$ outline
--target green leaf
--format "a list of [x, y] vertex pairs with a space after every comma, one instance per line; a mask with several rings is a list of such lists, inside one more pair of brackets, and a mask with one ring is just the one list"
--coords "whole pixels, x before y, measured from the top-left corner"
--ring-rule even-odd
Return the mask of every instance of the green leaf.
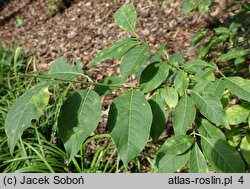
[[189, 172], [194, 173], [207, 173], [208, 171], [208, 167], [205, 159], [198, 145], [197, 146], [196, 142], [192, 150], [191, 149], [190, 157], [190, 161], [189, 159], [190, 165], [190, 167]]
[[122, 78], [122, 80], [126, 80], [128, 77], [130, 75], [134, 73], [139, 71], [140, 70], [142, 65], [146, 63], [147, 59], [146, 55], [145, 54], [148, 50], [148, 45], [144, 45], [136, 47], [135, 47], [130, 50], [124, 57], [122, 61], [120, 66], [120, 70]]
[[248, 124], [250, 130], [250, 114], [248, 118]]
[[192, 91], [191, 93], [191, 97], [195, 104], [199, 109], [202, 114], [209, 120], [214, 123], [218, 125], [223, 125], [225, 128], [230, 129], [230, 127], [228, 124], [225, 114], [223, 110], [223, 107], [219, 99], [214, 96], [210, 95], [206, 95], [202, 96], [197, 93]]
[[171, 173], [181, 169], [181, 168], [185, 166], [185, 165], [188, 161], [190, 156], [190, 154], [188, 151], [187, 153], [179, 155], [176, 155], [166, 154], [162, 157], [158, 158], [156, 161], [157, 172], [160, 173]]
[[210, 81], [207, 79], [202, 79], [198, 81], [192, 90], [196, 92], [196, 93], [200, 93], [203, 92], [204, 93], [205, 88], [208, 87], [211, 82], [212, 81]]
[[223, 54], [218, 58], [218, 61], [229, 61], [229, 60], [238, 58], [244, 56], [248, 54], [250, 54], [250, 49], [246, 49], [248, 50], [234, 50], [227, 52], [229, 53]]
[[149, 137], [152, 120], [152, 114], [151, 109], [149, 104], [142, 93], [138, 91], [130, 90], [121, 95], [115, 99], [110, 108], [108, 119], [108, 129], [112, 138], [116, 145], [119, 154], [126, 167], [128, 162], [138, 155], [143, 149], [147, 143]]
[[186, 90], [189, 84], [188, 77], [187, 79], [187, 74], [183, 71], [181, 70], [180, 72], [179, 70], [174, 80], [174, 85], [176, 89], [180, 96], [181, 96], [184, 94], [185, 88]]
[[206, 79], [210, 81], [216, 80], [215, 79], [215, 77], [213, 72], [215, 71], [210, 68], [205, 69], [207, 70], [197, 72], [194, 77], [193, 79], [197, 81], [198, 81], [202, 79]]
[[151, 127], [150, 135], [152, 138], [154, 143], [155, 142], [156, 142], [166, 127], [166, 123], [168, 119], [169, 113], [169, 111], [165, 111], [165, 108], [166, 104], [159, 91], [156, 91], [149, 101], [153, 115], [153, 119]]
[[160, 93], [162, 97], [165, 101], [167, 105], [171, 108], [175, 107], [177, 105], [178, 101], [178, 94], [175, 88], [173, 87], [164, 87], [164, 88], [160, 90]]
[[207, 138], [220, 138], [226, 141], [226, 138], [222, 131], [218, 128], [205, 119], [203, 119], [202, 118], [201, 123], [198, 129], [199, 133], [203, 136]]
[[179, 65], [183, 65], [184, 63], [184, 58], [185, 54], [182, 52], [178, 52], [170, 56], [169, 57], [169, 62], [173, 65], [178, 66]]
[[218, 34], [230, 34], [230, 32], [228, 28], [224, 27], [218, 27], [214, 29], [215, 33]]
[[241, 173], [245, 172], [244, 163], [240, 156], [240, 155], [233, 147], [229, 145], [226, 141], [219, 138], [208, 138], [202, 137], [201, 141], [202, 147], [203, 152], [206, 158], [209, 162], [214, 170], [219, 173]]
[[173, 0], [164, 0], [165, 3], [169, 3]]
[[95, 85], [94, 90], [96, 92], [100, 95], [98, 96], [105, 96], [109, 94], [114, 91], [120, 87], [123, 87], [124, 86], [122, 81], [119, 77], [113, 76], [109, 76], [111, 77], [108, 77], [98, 82], [101, 84], [107, 84], [107, 86], [99, 85]]
[[212, 48], [219, 44], [222, 40], [217, 37], [215, 37], [213, 38], [200, 47], [200, 48], [197, 55], [198, 55], [198, 58], [202, 59], [209, 53]]
[[247, 101], [250, 102], [250, 80], [248, 79], [244, 79], [240, 77], [227, 77], [226, 80], [226, 86], [231, 92], [233, 94], [239, 98]]
[[17, 22], [19, 26], [22, 26], [23, 24], [23, 20], [20, 18], [18, 18]]
[[195, 107], [192, 100], [189, 96], [183, 96], [179, 101], [177, 105], [174, 110], [173, 117], [173, 126], [175, 135], [179, 135], [186, 134], [186, 133], [188, 129], [191, 125], [195, 119], [196, 111]]
[[212, 1], [210, 0], [204, 0], [199, 4], [199, 8], [198, 6], [200, 12], [205, 13], [208, 9], [212, 3]]
[[30, 126], [32, 120], [35, 119], [37, 120], [42, 114], [45, 107], [47, 106], [50, 94], [49, 95], [48, 86], [49, 84], [46, 82], [42, 82], [37, 84], [27, 91], [19, 98], [17, 100], [12, 106], [9, 111], [6, 117], [5, 124], [5, 128], [6, 134], [8, 138], [8, 145], [10, 149], [10, 152], [13, 153], [14, 148], [17, 142], [20, 138], [21, 137], [24, 130]]
[[[58, 83], [68, 82], [73, 80], [79, 77], [84, 76], [83, 71], [82, 69], [83, 65], [80, 61], [76, 61], [75, 60], [74, 65], [69, 65], [67, 62], [67, 58], [64, 56], [61, 57], [57, 59], [58, 60], [53, 61], [50, 67], [50, 69], [48, 73], [42, 74], [44, 76], [53, 79], [57, 79], [53, 82], [57, 84]], [[62, 80], [60, 81], [56, 81], [59, 80]]]
[[194, 10], [198, 7], [198, 3], [197, 0], [185, 0], [181, 1], [183, 2], [183, 7], [182, 8], [184, 13], [187, 14]]
[[129, 3], [131, 4], [126, 4], [122, 6], [116, 11], [115, 16], [115, 23], [122, 29], [129, 32], [134, 33], [135, 33], [136, 25], [137, 15], [136, 10], [133, 3]]
[[165, 62], [159, 62], [161, 63], [156, 62], [149, 65], [143, 70], [140, 79], [140, 83], [142, 92], [147, 93], [145, 92], [151, 91], [157, 88], [161, 83], [167, 79], [169, 72], [169, 67], [167, 63]]
[[58, 119], [58, 132], [61, 139], [65, 147], [68, 156], [70, 161], [71, 161], [73, 157], [77, 154], [80, 149], [81, 145], [86, 138], [97, 128], [101, 115], [101, 104], [100, 99], [97, 93], [90, 89], [86, 89], [79, 91], [74, 94], [65, 101], [61, 108], [60, 113]]
[[184, 69], [188, 70], [190, 72], [195, 72], [195, 73], [199, 71], [203, 68], [209, 67], [213, 69], [217, 69], [215, 65], [212, 65], [208, 63], [205, 61], [197, 59], [198, 60], [191, 60], [185, 63], [184, 65]]
[[243, 138], [240, 145], [240, 150], [246, 162], [250, 165], [250, 143], [247, 139], [247, 136], [243, 137]]
[[177, 135], [179, 136], [174, 136], [170, 138], [167, 139], [161, 147], [158, 152], [158, 153], [161, 157], [161, 154], [165, 154], [178, 155], [182, 154], [188, 150], [193, 145], [194, 141], [194, 137], [186, 135]]
[[206, 86], [203, 91], [203, 94], [209, 94], [213, 95], [219, 99], [221, 99], [225, 90], [225, 81], [222, 79], [218, 79], [220, 80], [217, 80], [213, 83], [208, 83], [210, 84]]
[[57, 59], [58, 60], [53, 61], [51, 65], [50, 64], [50, 68], [49, 73], [53, 74], [54, 73], [69, 73], [67, 72], [74, 73], [83, 73], [82, 67], [83, 67], [82, 63], [78, 61], [76, 61], [75, 60], [74, 65], [69, 65], [67, 62], [67, 58], [64, 56], [62, 56]]
[[226, 110], [225, 114], [226, 112], [227, 119], [230, 125], [236, 125], [241, 123], [247, 120], [250, 111], [244, 107], [240, 105], [235, 105], [230, 107]]
[[91, 62], [89, 66], [90, 67], [97, 64], [101, 63], [101, 62], [111, 58], [115, 58], [117, 60], [121, 58], [125, 53], [138, 44], [139, 44], [138, 40], [134, 38], [123, 38], [125, 39], [118, 40], [118, 41], [114, 43], [110, 46], [100, 51]]
[[149, 61], [152, 63], [158, 62], [162, 62], [162, 58], [161, 57], [158, 53], [153, 53], [155, 54], [150, 54]]
[[200, 41], [204, 39], [206, 35], [206, 33], [205, 29], [202, 29], [200, 30], [192, 36], [192, 46], [193, 46], [197, 45]]

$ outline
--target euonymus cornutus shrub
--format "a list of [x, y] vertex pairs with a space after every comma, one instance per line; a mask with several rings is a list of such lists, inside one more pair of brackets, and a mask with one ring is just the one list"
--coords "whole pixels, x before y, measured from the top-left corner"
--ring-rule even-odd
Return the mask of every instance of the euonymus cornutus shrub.
[[[70, 160], [78, 153], [80, 146], [97, 127], [102, 115], [100, 97], [107, 95], [119, 88], [124, 88], [124, 92], [115, 98], [109, 109], [107, 127], [110, 134], [115, 144], [119, 155], [125, 166], [143, 150], [150, 138], [156, 143], [165, 129], [167, 121], [171, 121], [174, 133], [164, 143], [158, 150], [155, 164], [157, 168], [155, 172], [174, 172], [188, 165], [190, 172], [208, 172], [208, 168], [216, 172], [245, 172], [245, 162], [249, 163], [249, 138], [245, 137], [241, 154], [228, 142], [225, 134], [239, 127], [245, 133], [249, 132], [250, 112], [250, 80], [236, 76], [226, 77], [218, 68], [214, 61], [209, 62], [199, 59], [192, 60], [185, 62], [183, 53], [179, 53], [169, 56], [163, 46], [156, 49], [140, 39], [136, 33], [137, 14], [133, 3], [121, 6], [115, 13], [115, 23], [124, 30], [130, 33], [132, 37], [123, 38], [98, 53], [88, 67], [94, 66], [108, 59], [112, 58], [120, 61], [120, 77], [112, 76], [95, 83], [82, 71], [82, 64], [77, 60], [73, 66], [68, 65], [66, 57], [62, 57], [53, 62], [49, 71], [39, 76], [44, 79], [29, 90], [19, 98], [9, 111], [5, 123], [5, 128], [8, 139], [8, 145], [12, 153], [24, 130], [29, 126], [32, 119], [39, 119], [50, 98], [49, 88], [65, 83], [78, 82], [85, 84], [86, 88], [76, 92], [67, 99], [62, 106], [58, 118], [58, 132]], [[137, 87], [130, 87], [124, 83], [133, 73], [138, 76], [139, 83]], [[237, 98], [241, 103], [229, 107], [229, 101], [231, 97]], [[76, 80], [80, 77], [86, 79]]]

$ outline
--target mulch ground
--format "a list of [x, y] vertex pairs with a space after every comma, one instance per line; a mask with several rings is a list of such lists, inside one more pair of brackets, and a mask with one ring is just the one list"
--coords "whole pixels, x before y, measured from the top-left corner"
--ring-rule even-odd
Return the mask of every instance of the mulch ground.
[[[66, 55], [69, 59], [76, 58], [82, 61], [84, 65], [88, 64], [97, 52], [113, 42], [129, 34], [118, 28], [114, 23], [114, 13], [122, 4], [132, 2], [127, 0], [117, 0], [113, 1], [107, 0], [82, 0], [76, 1], [67, 9], [53, 17], [49, 18], [47, 10], [47, 3], [43, 0], [18, 0], [11, 0], [3, 9], [0, 13], [0, 41], [9, 46], [15, 44], [21, 46], [30, 55], [35, 55], [37, 58], [37, 66], [38, 70], [47, 70], [50, 63], [54, 60], [62, 55]], [[176, 0], [169, 4], [163, 3], [163, 0], [133, 0], [138, 13], [138, 19], [137, 30], [142, 39], [157, 47], [161, 43], [166, 45], [168, 52], [171, 54], [177, 51], [182, 51], [186, 52], [187, 58], [192, 58], [195, 54], [194, 48], [190, 48], [191, 36], [207, 23], [199, 12], [192, 15], [185, 15], [182, 13], [181, 0]], [[107, 62], [98, 67], [103, 75], [113, 75], [116, 69], [109, 64], [113, 63]], [[17, 21], [18, 18], [23, 19], [23, 26], [18, 26]]]

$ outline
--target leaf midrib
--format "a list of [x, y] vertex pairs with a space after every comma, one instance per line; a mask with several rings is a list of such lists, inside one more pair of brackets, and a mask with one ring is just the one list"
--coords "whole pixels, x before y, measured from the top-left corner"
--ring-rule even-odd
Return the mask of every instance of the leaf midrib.
[[216, 148], [208, 141], [206, 137], [203, 137], [203, 139], [205, 139], [212, 148], [216, 150], [216, 151], [224, 161], [224, 162], [226, 162], [228, 166], [228, 168], [229, 166], [231, 170], [235, 171], [233, 167], [232, 168], [231, 164], [228, 164], [227, 161], [225, 161], [227, 159], [223, 158], [223, 157], [221, 153], [219, 153], [221, 152], [216, 149], [218, 148]]
[[126, 163], [128, 163], [128, 152], [130, 144], [130, 135], [131, 121], [131, 117], [132, 113], [131, 108], [132, 110], [131, 106], [132, 108], [132, 103], [134, 92], [135, 91], [131, 90], [131, 94], [129, 104], [129, 109], [128, 124], [128, 143], [126, 151]]
[[[46, 87], [45, 83], [44, 85], [42, 85], [40, 90], [37, 89], [28, 102], [25, 107], [20, 116], [20, 118], [17, 123], [17, 127], [15, 128], [18, 128], [23, 116], [26, 112], [27, 107], [29, 106], [32, 101], [34, 96], [38, 93], [39, 93], [41, 89]], [[11, 141], [13, 142], [16, 137], [17, 132], [15, 132], [13, 137], [10, 138], [14, 139]], [[12, 143], [11, 145], [13, 145]]]
[[124, 15], [127, 22], [129, 26], [133, 33], [135, 33], [134, 29], [130, 23], [126, 14], [124, 10], [126, 9], [123, 8], [121, 12], [122, 12], [123, 16]]
[[233, 84], [240, 88], [242, 90], [250, 95], [249, 91], [246, 90], [236, 83], [228, 78], [225, 78]]

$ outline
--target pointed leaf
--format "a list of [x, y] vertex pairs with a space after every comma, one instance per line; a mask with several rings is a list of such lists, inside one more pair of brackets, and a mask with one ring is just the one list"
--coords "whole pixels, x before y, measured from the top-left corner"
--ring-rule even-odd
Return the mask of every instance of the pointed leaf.
[[204, 94], [209, 94], [213, 95], [219, 99], [221, 99], [225, 90], [225, 81], [221, 79], [220, 79], [218, 80], [217, 80], [213, 83], [209, 83], [209, 85], [204, 88], [203, 93]]
[[228, 124], [225, 114], [223, 110], [223, 107], [220, 101], [214, 96], [210, 95], [206, 95], [202, 96], [195, 92], [191, 92], [191, 97], [195, 104], [199, 109], [202, 114], [209, 120], [214, 123], [218, 125], [223, 125], [225, 128], [230, 129], [230, 127]]
[[151, 127], [150, 135], [152, 138], [154, 143], [155, 142], [156, 142], [166, 127], [166, 123], [168, 119], [169, 113], [169, 111], [165, 111], [165, 108], [166, 104], [159, 92], [158, 90], [151, 98], [149, 101], [153, 115], [153, 119]]
[[233, 94], [237, 96], [239, 98], [247, 101], [250, 102], [250, 80], [248, 79], [244, 79], [240, 77], [227, 77], [226, 80], [226, 85], [232, 93]]
[[178, 102], [178, 94], [175, 88], [171, 87], [164, 87], [164, 88], [160, 90], [160, 93], [162, 97], [170, 108], [172, 108], [176, 106]]
[[176, 89], [180, 96], [181, 96], [184, 94], [185, 88], [186, 90], [189, 84], [188, 77], [187, 79], [187, 74], [183, 71], [182, 70], [178, 72], [174, 80], [174, 85]]
[[183, 96], [179, 101], [177, 105], [174, 110], [173, 117], [173, 126], [175, 135], [179, 135], [186, 134], [186, 133], [188, 129], [195, 119], [196, 114], [196, 110], [192, 100], [191, 98], [187, 96]]
[[240, 105], [236, 105], [229, 107], [226, 111], [226, 113], [227, 119], [230, 125], [236, 125], [241, 123], [247, 120], [247, 118], [249, 115], [249, 109], [246, 108]]
[[192, 46], [193, 46], [197, 45], [200, 41], [204, 39], [206, 35], [206, 31], [203, 29], [200, 30], [192, 36]]
[[74, 65], [69, 65], [67, 62], [67, 58], [65, 56], [61, 56], [61, 57], [51, 63], [49, 73], [68, 73], [66, 72], [75, 73], [83, 73], [82, 68], [83, 66], [81, 62], [77, 61], [74, 62]]
[[58, 118], [58, 128], [59, 136], [64, 144], [67, 154], [70, 160], [77, 154], [80, 149], [81, 145], [86, 138], [97, 128], [101, 115], [101, 104], [100, 99], [97, 93], [90, 89], [84, 89], [74, 94], [65, 101], [61, 108], [59, 117]]
[[196, 60], [191, 60], [185, 63], [184, 65], [184, 69], [185, 69], [191, 72], [196, 72], [202, 69], [203, 68], [209, 67], [213, 69], [216, 69], [215, 65], [212, 65], [208, 63], [205, 61], [198, 59]]
[[147, 59], [146, 55], [145, 54], [148, 50], [148, 45], [143, 45], [131, 49], [124, 57], [122, 61], [120, 66], [120, 70], [122, 78], [122, 80], [126, 80], [128, 77], [130, 75], [134, 73], [139, 71], [144, 63], [146, 63]]
[[138, 40], [134, 38], [124, 38], [114, 43], [108, 47], [100, 51], [91, 62], [89, 66], [90, 67], [97, 64], [101, 63], [101, 62], [111, 58], [115, 58], [117, 60], [121, 58], [125, 53], [138, 44], [139, 44]]
[[133, 3], [129, 3], [131, 4], [126, 4], [122, 6], [116, 11], [115, 16], [115, 23], [122, 29], [129, 32], [134, 33], [135, 33], [136, 25], [137, 15], [136, 10]]
[[185, 54], [182, 52], [178, 52], [170, 56], [169, 57], [169, 62], [173, 65], [177, 66], [185, 64], [184, 63], [184, 58]]
[[152, 114], [150, 106], [141, 92], [132, 90], [129, 90], [121, 95], [115, 99], [110, 108], [108, 120], [108, 129], [112, 138], [116, 145], [119, 154], [123, 162], [127, 167], [128, 162], [138, 155], [142, 151], [145, 146], [147, 142], [149, 137], [152, 120]]
[[212, 72], [214, 72], [213, 69], [209, 68], [208, 68], [203, 71], [197, 72], [194, 77], [193, 79], [197, 81], [201, 80], [202, 79], [206, 79], [210, 81], [214, 81], [215, 79], [214, 73]]
[[241, 173], [245, 172], [244, 165], [244, 163], [240, 156], [240, 155], [233, 147], [229, 145], [226, 141], [219, 138], [208, 138], [202, 137], [201, 141], [202, 147], [203, 152], [206, 158], [209, 162], [214, 170], [219, 173]]
[[247, 136], [243, 137], [243, 138], [240, 145], [240, 150], [246, 162], [250, 165], [250, 141], [247, 140]]
[[35, 119], [37, 120], [42, 114], [45, 107], [47, 106], [50, 94], [49, 95], [48, 87], [48, 83], [44, 82], [42, 82], [37, 84], [27, 91], [19, 98], [17, 100], [12, 106], [9, 111], [6, 117], [5, 124], [5, 128], [6, 134], [8, 138], [8, 145], [10, 149], [11, 154], [12, 153], [17, 142], [20, 138], [21, 137], [24, 130], [30, 126], [32, 120]]
[[158, 152], [160, 154], [167, 154], [176, 155], [183, 154], [185, 152], [193, 145], [194, 141], [194, 137], [186, 135], [180, 135], [178, 136], [174, 136], [170, 138], [167, 139], [161, 147]]
[[189, 159], [190, 165], [190, 172], [193, 173], [207, 173], [208, 171], [208, 167], [205, 159], [198, 145], [197, 146], [196, 142], [192, 150], [191, 149], [190, 157], [190, 161]]
[[198, 129], [199, 133], [203, 136], [207, 138], [220, 138], [226, 141], [226, 138], [222, 131], [218, 128], [205, 119], [203, 119], [202, 118], [201, 123]]
[[185, 165], [188, 161], [190, 156], [190, 154], [189, 152], [184, 154], [178, 155], [165, 154], [163, 157], [158, 158], [156, 161], [157, 172], [160, 173], [171, 173], [181, 169], [181, 168], [185, 166]]
[[[64, 56], [63, 56], [52, 62], [49, 72], [47, 73], [41, 74], [44, 76], [53, 79], [55, 79], [54, 83], [56, 84], [60, 83], [67, 82], [71, 81], [79, 77], [84, 76], [83, 71], [82, 69], [83, 65], [80, 61], [76, 61], [75, 60], [74, 65], [69, 65], [67, 62], [67, 58]], [[58, 81], [59, 80], [61, 81]]]
[[140, 80], [141, 90], [145, 93], [152, 90], [156, 89], [163, 81], [167, 79], [169, 72], [169, 67], [167, 63], [165, 62], [158, 63], [157, 61], [157, 63], [153, 63], [147, 66], [143, 71], [141, 75]]
[[250, 49], [246, 49], [248, 50], [234, 50], [230, 51], [225, 54], [222, 54], [218, 59], [218, 61], [229, 61], [229, 60], [238, 58], [244, 56], [248, 54], [250, 54]]
[[105, 96], [109, 94], [114, 91], [120, 87], [123, 87], [124, 85], [122, 81], [119, 77], [113, 76], [109, 76], [111, 77], [108, 77], [98, 82], [101, 84], [107, 84], [107, 86], [101, 85], [95, 85], [94, 90], [96, 92], [100, 95], [98, 96]]
[[202, 79], [198, 81], [192, 90], [196, 92], [196, 93], [200, 93], [204, 91], [206, 87], [210, 86], [208, 85], [211, 84], [211, 83], [212, 82], [207, 79]]

